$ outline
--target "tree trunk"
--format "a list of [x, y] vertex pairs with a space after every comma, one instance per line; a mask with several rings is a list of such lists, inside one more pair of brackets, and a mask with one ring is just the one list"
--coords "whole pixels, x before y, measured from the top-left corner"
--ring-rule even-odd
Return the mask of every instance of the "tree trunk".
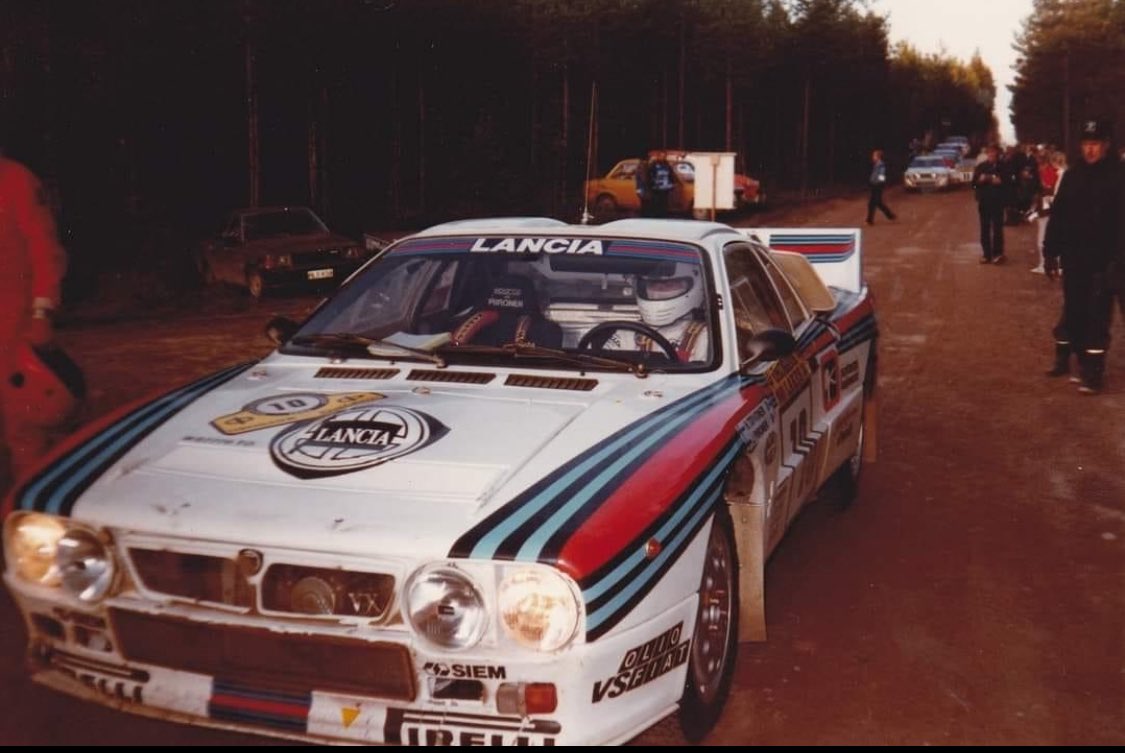
[[733, 94], [732, 71], [731, 61], [728, 56], [726, 63], [725, 88], [725, 151], [729, 152], [732, 151], [733, 103]]
[[686, 35], [683, 14], [681, 9], [680, 38], [678, 69], [679, 88], [678, 97], [678, 121], [677, 148], [681, 150], [685, 149], [684, 119], [686, 88], [685, 82], [686, 70]]
[[254, 45], [248, 36], [245, 46], [245, 67], [247, 123], [248, 135], [248, 169], [249, 189], [248, 206], [257, 207], [260, 202], [260, 162], [258, 100], [255, 72], [255, 58]]
[[426, 142], [425, 138], [426, 124], [425, 90], [423, 69], [420, 67], [418, 72], [417, 87], [418, 119], [418, 210], [421, 215], [425, 216], [426, 206]]
[[808, 143], [809, 117], [811, 90], [811, 75], [806, 71], [804, 86], [802, 122], [800, 141], [800, 168], [801, 172], [800, 181], [802, 198], [807, 195], [808, 181]]

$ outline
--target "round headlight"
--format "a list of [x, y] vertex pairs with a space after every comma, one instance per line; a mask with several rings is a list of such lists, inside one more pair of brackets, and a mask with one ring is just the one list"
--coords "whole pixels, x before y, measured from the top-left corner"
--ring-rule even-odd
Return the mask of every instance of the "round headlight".
[[41, 585], [56, 586], [60, 583], [56, 560], [56, 554], [59, 541], [66, 531], [62, 519], [38, 513], [23, 513], [10, 516], [5, 529], [6, 534], [5, 551], [8, 567], [23, 579]]
[[522, 646], [541, 651], [554, 651], [568, 644], [576, 634], [579, 620], [579, 607], [573, 590], [563, 576], [547, 568], [527, 568], [512, 572], [505, 577], [499, 586], [498, 605], [502, 625], [509, 636]]
[[412, 627], [419, 636], [436, 647], [444, 649], [463, 649], [475, 645], [483, 635], [487, 622], [487, 614], [480, 591], [465, 573], [450, 567], [423, 568], [412, 575], [405, 588], [405, 605], [407, 617]]
[[84, 529], [76, 528], [70, 530], [59, 540], [56, 561], [63, 587], [78, 599], [87, 602], [97, 601], [104, 597], [112, 585], [115, 573], [114, 563], [111, 554], [95, 534]]

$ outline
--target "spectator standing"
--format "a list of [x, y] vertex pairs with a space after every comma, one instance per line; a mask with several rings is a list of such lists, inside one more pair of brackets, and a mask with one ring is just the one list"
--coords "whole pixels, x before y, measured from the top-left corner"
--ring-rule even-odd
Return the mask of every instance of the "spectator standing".
[[1068, 374], [1071, 353], [1078, 357], [1080, 392], [1094, 395], [1102, 390], [1112, 308], [1114, 266], [1120, 254], [1121, 166], [1115, 151], [1110, 151], [1111, 127], [1107, 120], [1092, 119], [1083, 122], [1081, 129], [1081, 160], [1071, 167], [1059, 185], [1045, 236], [1044, 259], [1047, 275], [1057, 276], [1060, 260], [1065, 269], [1063, 280], [1063, 309], [1061, 317], [1053, 332], [1056, 344], [1055, 361], [1047, 375], [1054, 377]]
[[[52, 359], [42, 360], [48, 350], [61, 356], [61, 351], [50, 348], [53, 338], [51, 318], [60, 301], [60, 288], [66, 265], [65, 253], [57, 240], [55, 226], [42, 185], [33, 173], [22, 164], [6, 157], [0, 152], [0, 264], [3, 268], [0, 279], [0, 420], [3, 424], [3, 439], [8, 451], [12, 478], [24, 474], [47, 449], [56, 423], [61, 423], [67, 396], [58, 390], [43, 390], [44, 380], [51, 379], [50, 388], [55, 388], [53, 368], [58, 362]], [[4, 485], [4, 469], [0, 466], [0, 486]], [[69, 384], [56, 385], [64, 391]]]
[[1045, 274], [1043, 258], [1043, 244], [1051, 206], [1060, 174], [1053, 152], [1045, 148], [1038, 157], [1039, 167], [1039, 189], [1037, 205], [1034, 214], [1037, 225], [1037, 234], [1036, 251], [1038, 259], [1038, 265], [1030, 270], [1034, 273]]
[[635, 180], [635, 189], [638, 197], [640, 208], [640, 216], [645, 217], [652, 216], [651, 203], [651, 193], [649, 185], [649, 164], [647, 154], [642, 154], [639, 159], [634, 176]]
[[975, 167], [971, 183], [977, 200], [982, 252], [980, 264], [1005, 262], [1004, 247], [1004, 212], [1009, 200], [1009, 192], [1010, 180], [1006, 169], [999, 159], [999, 146], [989, 144], [986, 148], [986, 159]]
[[648, 166], [650, 200], [651, 206], [651, 217], [667, 217], [669, 212], [670, 196], [676, 185], [672, 167], [668, 161], [664, 151], [658, 151], [653, 154]]
[[883, 160], [883, 151], [877, 148], [871, 154], [872, 168], [868, 181], [870, 192], [866, 220], [866, 224], [873, 225], [876, 209], [880, 210], [888, 220], [893, 220], [897, 217], [885, 204], [883, 200], [883, 192], [887, 181], [886, 166]]

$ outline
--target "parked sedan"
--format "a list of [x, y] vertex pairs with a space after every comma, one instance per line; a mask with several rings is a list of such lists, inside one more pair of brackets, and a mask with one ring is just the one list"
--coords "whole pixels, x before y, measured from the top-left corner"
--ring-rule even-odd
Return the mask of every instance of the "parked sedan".
[[196, 259], [200, 274], [205, 283], [223, 282], [244, 286], [256, 300], [274, 289], [336, 286], [362, 264], [370, 254], [361, 243], [331, 232], [317, 215], [308, 207], [276, 207], [239, 209], [231, 213], [221, 233], [203, 244]]
[[941, 190], [949, 187], [955, 183], [954, 171], [946, 158], [936, 155], [924, 155], [913, 158], [904, 174], [903, 180], [906, 190], [915, 191], [925, 189], [934, 189]]
[[303, 324], [277, 322], [280, 348], [259, 362], [235, 365], [164, 396], [137, 403], [62, 445], [12, 493], [4, 528], [5, 578], [29, 635], [28, 669], [38, 681], [72, 696], [160, 719], [319, 742], [426, 744], [588, 745], [623, 742], [678, 709], [686, 736], [701, 739], [718, 719], [735, 673], [740, 640], [765, 640], [765, 563], [819, 487], [830, 482], [849, 499], [874, 433], [876, 314], [861, 275], [861, 235], [855, 229], [737, 229], [717, 223], [636, 219], [585, 227], [538, 217], [450, 222], [400, 240], [353, 277]]

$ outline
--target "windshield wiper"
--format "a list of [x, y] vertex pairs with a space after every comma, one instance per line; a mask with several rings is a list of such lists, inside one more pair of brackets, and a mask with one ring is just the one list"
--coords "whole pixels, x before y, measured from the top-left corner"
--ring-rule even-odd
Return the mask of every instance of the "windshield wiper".
[[556, 360], [581, 366], [593, 366], [631, 372], [639, 378], [646, 378], [649, 372], [645, 365], [621, 358], [617, 358], [580, 351], [568, 351], [540, 346], [527, 342], [512, 342], [501, 346], [479, 345], [469, 344], [455, 347], [445, 346], [446, 352], [490, 353], [509, 355], [519, 358], [523, 357], [530, 358]]
[[[393, 359], [397, 356], [406, 358], [413, 357], [428, 361], [443, 369], [446, 365], [445, 359], [431, 352], [382, 339], [377, 339], [349, 332], [331, 332], [301, 335], [291, 338], [290, 344], [328, 350], [348, 350], [352, 352], [361, 352], [368, 355]], [[385, 352], [384, 349], [394, 352]]]

